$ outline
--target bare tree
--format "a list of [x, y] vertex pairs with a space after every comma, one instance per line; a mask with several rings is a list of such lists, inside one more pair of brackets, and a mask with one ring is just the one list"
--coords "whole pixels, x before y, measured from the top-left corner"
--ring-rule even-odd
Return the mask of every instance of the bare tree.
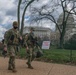
[[18, 31], [20, 28], [20, 7], [22, 0], [19, 0], [18, 5], [17, 13], [18, 23], [19, 27], [18, 25]]
[[[19, 25], [18, 29], [20, 29], [21, 36], [23, 33], [24, 23], [24, 19], [26, 11], [29, 6], [30, 4], [31, 6], [31, 2], [32, 3], [36, 0], [19, 0], [18, 7], [17, 11], [18, 9], [17, 15], [18, 13], [18, 21]], [[24, 10], [23, 11], [21, 23], [20, 22], [20, 6], [21, 4], [25, 4]], [[21, 25], [21, 30], [20, 27], [20, 23]]]
[[30, 0], [25, 7], [23, 12], [21, 24], [21, 34], [23, 34], [24, 23], [24, 19], [25, 13], [28, 7], [31, 3], [35, 1], [36, 0]]
[[[76, 1], [72, 1], [72, 0], [50, 0], [49, 4], [43, 5], [41, 8], [36, 8], [34, 7], [32, 11], [32, 14], [34, 16], [35, 15], [35, 17], [31, 20], [35, 22], [36, 21], [36, 22], [40, 20], [41, 21], [42, 19], [46, 19], [52, 21], [53, 23], [55, 23], [56, 27], [58, 28], [60, 35], [60, 43], [59, 43], [59, 46], [60, 48], [63, 48], [64, 38], [66, 31], [67, 22], [70, 14], [76, 14], [75, 9], [76, 9]], [[58, 24], [57, 19], [58, 19], [56, 16], [59, 15], [59, 13], [58, 10], [56, 9], [61, 8], [60, 12], [62, 10], [63, 13], [63, 18], [61, 22], [62, 29], [60, 28], [60, 25]], [[69, 10], [67, 8], [69, 4], [71, 4], [71, 6]], [[66, 14], [67, 13], [67, 14]], [[35, 14], [36, 14], [36, 15]]]

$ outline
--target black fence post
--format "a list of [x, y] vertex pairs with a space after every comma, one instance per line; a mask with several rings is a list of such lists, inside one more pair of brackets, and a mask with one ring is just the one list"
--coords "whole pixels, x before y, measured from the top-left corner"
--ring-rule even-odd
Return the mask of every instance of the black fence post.
[[72, 62], [72, 49], [70, 49], [70, 62]]

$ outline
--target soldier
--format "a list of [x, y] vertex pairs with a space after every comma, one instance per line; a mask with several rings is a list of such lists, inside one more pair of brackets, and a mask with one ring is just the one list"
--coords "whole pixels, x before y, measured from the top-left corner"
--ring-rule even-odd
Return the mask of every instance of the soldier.
[[16, 53], [14, 52], [18, 49], [17, 48], [19, 41], [20, 38], [22, 41], [22, 37], [20, 35], [18, 29], [17, 31], [18, 26], [18, 22], [16, 21], [14, 21], [13, 24], [13, 28], [8, 30], [8, 31], [5, 32], [4, 38], [5, 42], [4, 40], [4, 46], [5, 44], [7, 48], [4, 49], [8, 49], [7, 50], [9, 57], [9, 59], [8, 70], [12, 70], [12, 72], [17, 72], [15, 65], [15, 57]]
[[32, 65], [31, 67], [31, 62], [33, 61], [35, 57], [34, 46], [34, 32], [33, 34], [34, 29], [32, 28], [30, 28], [30, 33], [28, 33], [28, 39], [26, 41], [26, 45], [27, 55], [28, 61], [26, 63], [28, 66], [28, 68], [33, 69]]

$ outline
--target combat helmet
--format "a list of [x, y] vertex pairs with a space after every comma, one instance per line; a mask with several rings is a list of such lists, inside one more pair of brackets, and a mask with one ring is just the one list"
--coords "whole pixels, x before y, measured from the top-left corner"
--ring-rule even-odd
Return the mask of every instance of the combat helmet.
[[19, 22], [15, 21], [13, 22], [13, 26], [14, 26], [18, 27], [18, 23]]
[[34, 28], [33, 27], [29, 27], [31, 28], [29, 29], [34, 31]]

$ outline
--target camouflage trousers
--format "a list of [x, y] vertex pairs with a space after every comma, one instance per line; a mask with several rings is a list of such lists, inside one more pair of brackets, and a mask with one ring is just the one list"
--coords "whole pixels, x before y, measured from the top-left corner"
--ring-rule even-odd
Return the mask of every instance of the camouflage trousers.
[[16, 49], [16, 46], [11, 45], [9, 46], [8, 47], [8, 53], [9, 57], [8, 68], [16, 69], [15, 68], [15, 59], [16, 51], [15, 53]]
[[27, 52], [27, 58], [28, 60], [27, 62], [30, 66], [31, 64], [31, 63], [34, 59], [36, 56], [35, 51], [34, 53], [34, 48], [33, 47], [29, 47], [29, 50]]
[[15, 69], [15, 56], [11, 56], [9, 57], [9, 61], [8, 68], [11, 69]]

